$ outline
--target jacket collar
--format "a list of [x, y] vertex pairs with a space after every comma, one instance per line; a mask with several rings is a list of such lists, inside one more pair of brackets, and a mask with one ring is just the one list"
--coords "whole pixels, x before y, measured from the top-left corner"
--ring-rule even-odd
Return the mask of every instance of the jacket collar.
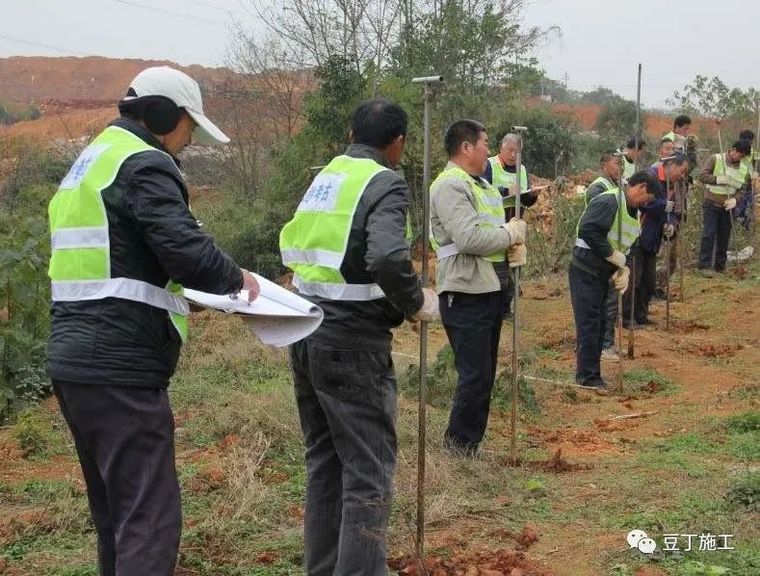
[[121, 128], [130, 132], [138, 137], [150, 146], [170, 155], [178, 168], [181, 168], [181, 163], [178, 158], [168, 152], [168, 151], [158, 139], [146, 128], [137, 122], [128, 118], [122, 116], [109, 123], [109, 126], [115, 126]]

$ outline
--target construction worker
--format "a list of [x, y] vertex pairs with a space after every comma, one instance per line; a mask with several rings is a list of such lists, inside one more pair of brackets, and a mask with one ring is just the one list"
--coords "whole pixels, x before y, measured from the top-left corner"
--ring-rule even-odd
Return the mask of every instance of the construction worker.
[[692, 122], [690, 117], [687, 115], [679, 115], [674, 119], [673, 130], [663, 136], [663, 140], [667, 139], [674, 143], [675, 151], [686, 153], [686, 140], [689, 134]]
[[182, 285], [215, 294], [232, 294], [246, 288], [251, 301], [260, 290], [254, 277], [235, 264], [200, 228], [188, 207], [188, 193], [176, 156], [193, 139], [202, 143], [226, 143], [230, 140], [204, 115], [200, 87], [190, 76], [165, 66], [145, 69], [135, 77], [119, 107], [120, 115], [78, 157], [49, 204], [52, 249], [49, 272], [52, 282], [51, 332], [48, 349], [49, 374], [62, 412], [72, 433], [87, 488], [89, 504], [97, 534], [99, 574], [162, 576], [174, 574], [181, 529], [180, 491], [174, 463], [174, 420], [166, 391], [188, 331], [188, 305], [182, 294]]
[[[621, 191], [615, 189], [604, 192], [591, 200], [579, 220], [576, 239], [569, 268], [569, 283], [576, 330], [576, 383], [585, 387], [604, 390], [607, 386], [601, 375], [600, 362], [604, 332], [605, 304], [612, 276], [614, 288], [617, 292], [626, 292], [629, 280], [629, 270], [626, 264], [626, 254], [639, 235], [639, 223], [637, 210], [661, 195], [661, 189], [655, 178], [644, 172], [637, 172], [630, 179], [624, 194], [626, 206], [620, 206], [618, 200]], [[617, 240], [622, 228], [622, 241]]]
[[701, 275], [710, 278], [714, 276], [714, 272], [723, 272], [726, 266], [728, 245], [731, 232], [731, 211], [737, 206], [737, 196], [740, 190], [749, 184], [750, 174], [748, 166], [742, 162], [743, 158], [751, 154], [751, 144], [745, 140], [738, 140], [726, 152], [713, 155], [706, 161], [699, 175], [700, 181], [706, 184], [703, 208], [703, 230], [700, 245], [698, 268]]
[[645, 154], [646, 143], [645, 140], [632, 137], [627, 142], [623, 150], [622, 161], [622, 176], [624, 183], [635, 173], [637, 160]]
[[[750, 230], [751, 223], [754, 217], [753, 211], [754, 201], [754, 186], [750, 184], [743, 189], [743, 193], [739, 199], [736, 207], [734, 211], [734, 217], [742, 226], [746, 230]], [[757, 177], [758, 172], [757, 170], [758, 150], [754, 148], [753, 144], [755, 137], [753, 130], [743, 130], [739, 135], [739, 140], [746, 140], [751, 146], [751, 153], [743, 158], [742, 162], [747, 168], [750, 174], [750, 182]]]
[[437, 318], [438, 300], [434, 290], [422, 289], [413, 268], [405, 231], [409, 194], [403, 178], [394, 171], [404, 150], [408, 119], [403, 108], [383, 98], [362, 102], [352, 114], [351, 145], [319, 172], [303, 196], [295, 214], [280, 232], [280, 247], [283, 263], [294, 271], [293, 284], [300, 294], [324, 309], [324, 321], [311, 336], [289, 348], [296, 398], [306, 451], [305, 556], [306, 572], [311, 575], [386, 575], [386, 530], [391, 507], [397, 447], [395, 426], [397, 395], [391, 351], [391, 330], [405, 320], [430, 321]]
[[[660, 243], [659, 249], [661, 258], [663, 262], [668, 258], [668, 262], [656, 267], [656, 290], [664, 299], [667, 286], [668, 274], [672, 275], [677, 268], [678, 263], [677, 252], [673, 244], [676, 240], [682, 219], [685, 202], [683, 195], [685, 191], [685, 186], [680, 185], [682, 179], [687, 175], [690, 165], [688, 157], [683, 153], [677, 152], [673, 156], [660, 161], [651, 166], [648, 172], [657, 178], [662, 188], [665, 192], [665, 202], [664, 219], [659, 213], [659, 221], [655, 222], [656, 218], [649, 214], [643, 216], [643, 229], [649, 230], [650, 225], [654, 230], [652, 234], [652, 239], [656, 238], [658, 231], [667, 242]], [[648, 310], [649, 299], [642, 302], [644, 313]], [[650, 289], [642, 290], [644, 297], [653, 295]], [[650, 249], [653, 250], [657, 245], [653, 242]]]
[[[504, 199], [505, 221], [511, 220], [515, 215], [515, 195], [517, 180], [517, 154], [520, 142], [516, 134], [508, 133], [501, 139], [499, 154], [488, 159], [483, 177], [488, 182], [494, 185], [499, 191]], [[496, 270], [503, 288], [503, 292], [505, 299], [506, 317], [511, 316], [514, 296], [514, 286], [513, 277], [507, 266], [498, 266]], [[520, 195], [521, 207], [526, 208], [533, 206], [538, 198], [538, 191], [530, 191], [528, 170], [522, 162], [520, 169]]]
[[452, 124], [445, 133], [445, 147], [449, 162], [431, 185], [431, 235], [438, 259], [437, 280], [441, 318], [453, 351], [458, 375], [458, 381], [443, 445], [456, 454], [471, 455], [476, 453], [484, 435], [489, 413], [490, 399], [496, 373], [499, 339], [505, 311], [503, 303], [505, 286], [498, 280], [507, 274], [497, 269], [522, 265], [526, 262], [526, 223], [515, 218], [506, 223], [502, 195], [482, 177], [488, 159], [488, 135], [482, 124], [472, 120], [460, 120]]
[[[611, 190], [617, 190], [622, 173], [621, 154], [614, 150], [607, 150], [600, 156], [600, 175], [588, 186], [584, 197], [586, 205], [598, 195]], [[605, 303], [604, 336], [602, 347], [602, 358], [609, 360], [617, 360], [618, 356], [614, 347], [615, 328], [618, 310], [617, 295], [614, 289], [609, 289]]]
[[658, 157], [660, 159], [672, 157], [676, 151], [676, 147], [674, 141], [666, 137], [661, 140], [660, 145]]
[[596, 196], [603, 192], [617, 188], [621, 177], [622, 170], [620, 157], [620, 153], [614, 150], [607, 150], [600, 156], [600, 174], [588, 187], [584, 197], [586, 205]]

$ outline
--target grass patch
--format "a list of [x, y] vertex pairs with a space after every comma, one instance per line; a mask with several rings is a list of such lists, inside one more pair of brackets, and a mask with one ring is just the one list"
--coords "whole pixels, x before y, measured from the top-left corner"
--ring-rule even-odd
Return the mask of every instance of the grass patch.
[[760, 472], [752, 472], [741, 477], [734, 481], [730, 487], [726, 495], [726, 500], [730, 508], [745, 510], [753, 512], [760, 512]]
[[26, 458], [35, 459], [44, 459], [52, 455], [61, 453], [65, 451], [65, 443], [62, 435], [55, 430], [51, 419], [42, 406], [38, 405], [24, 409], [19, 413], [11, 430], [11, 435], [17, 442], [19, 446], [23, 451]]
[[662, 396], [670, 396], [679, 390], [678, 386], [670, 379], [656, 371], [648, 368], [634, 368], [624, 373], [624, 382], [628, 388], [632, 387], [641, 392], [645, 392], [655, 394]]

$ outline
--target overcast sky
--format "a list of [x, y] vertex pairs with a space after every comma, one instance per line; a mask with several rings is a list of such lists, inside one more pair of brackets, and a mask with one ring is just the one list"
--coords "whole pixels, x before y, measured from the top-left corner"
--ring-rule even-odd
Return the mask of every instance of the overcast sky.
[[[607, 0], [530, 0], [524, 16], [524, 24], [561, 27], [561, 36], [553, 36], [549, 44], [537, 50], [536, 55], [549, 76], [561, 81], [567, 73], [568, 87], [588, 91], [602, 84], [631, 99], [636, 97], [636, 67], [640, 61], [643, 65], [642, 102], [649, 106], [661, 106], [674, 90], [691, 81], [697, 73], [709, 76], [717, 75], [729, 85], [743, 88], [760, 85], [760, 0], [686, 0], [682, 3], [662, 0], [642, 0], [624, 3]], [[247, 8], [247, 0], [5, 0], [0, 31], [0, 56], [23, 55], [99, 55], [120, 58], [169, 59], [184, 65], [195, 63], [210, 66], [224, 65], [233, 18], [254, 29], [262, 28]]]

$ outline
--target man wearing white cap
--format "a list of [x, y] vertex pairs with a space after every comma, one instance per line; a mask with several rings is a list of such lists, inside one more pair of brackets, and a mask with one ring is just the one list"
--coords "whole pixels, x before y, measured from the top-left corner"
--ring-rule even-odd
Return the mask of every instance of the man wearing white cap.
[[174, 421], [166, 391], [188, 331], [188, 305], [182, 294], [182, 286], [218, 294], [231, 294], [247, 288], [250, 301], [259, 294], [256, 279], [215, 246], [212, 238], [201, 231], [188, 206], [188, 193], [175, 156], [193, 139], [205, 143], [225, 143], [230, 140], [204, 115], [199, 85], [185, 73], [166, 67], [146, 68], [133, 80], [125, 98], [119, 102], [120, 115], [80, 154], [49, 204], [52, 249], [49, 271], [52, 283], [51, 334], [48, 349], [48, 371], [63, 414], [72, 433], [86, 483], [90, 509], [97, 532], [100, 575], [109, 576], [168, 576], [174, 573], [181, 531], [180, 494], [174, 460]]

